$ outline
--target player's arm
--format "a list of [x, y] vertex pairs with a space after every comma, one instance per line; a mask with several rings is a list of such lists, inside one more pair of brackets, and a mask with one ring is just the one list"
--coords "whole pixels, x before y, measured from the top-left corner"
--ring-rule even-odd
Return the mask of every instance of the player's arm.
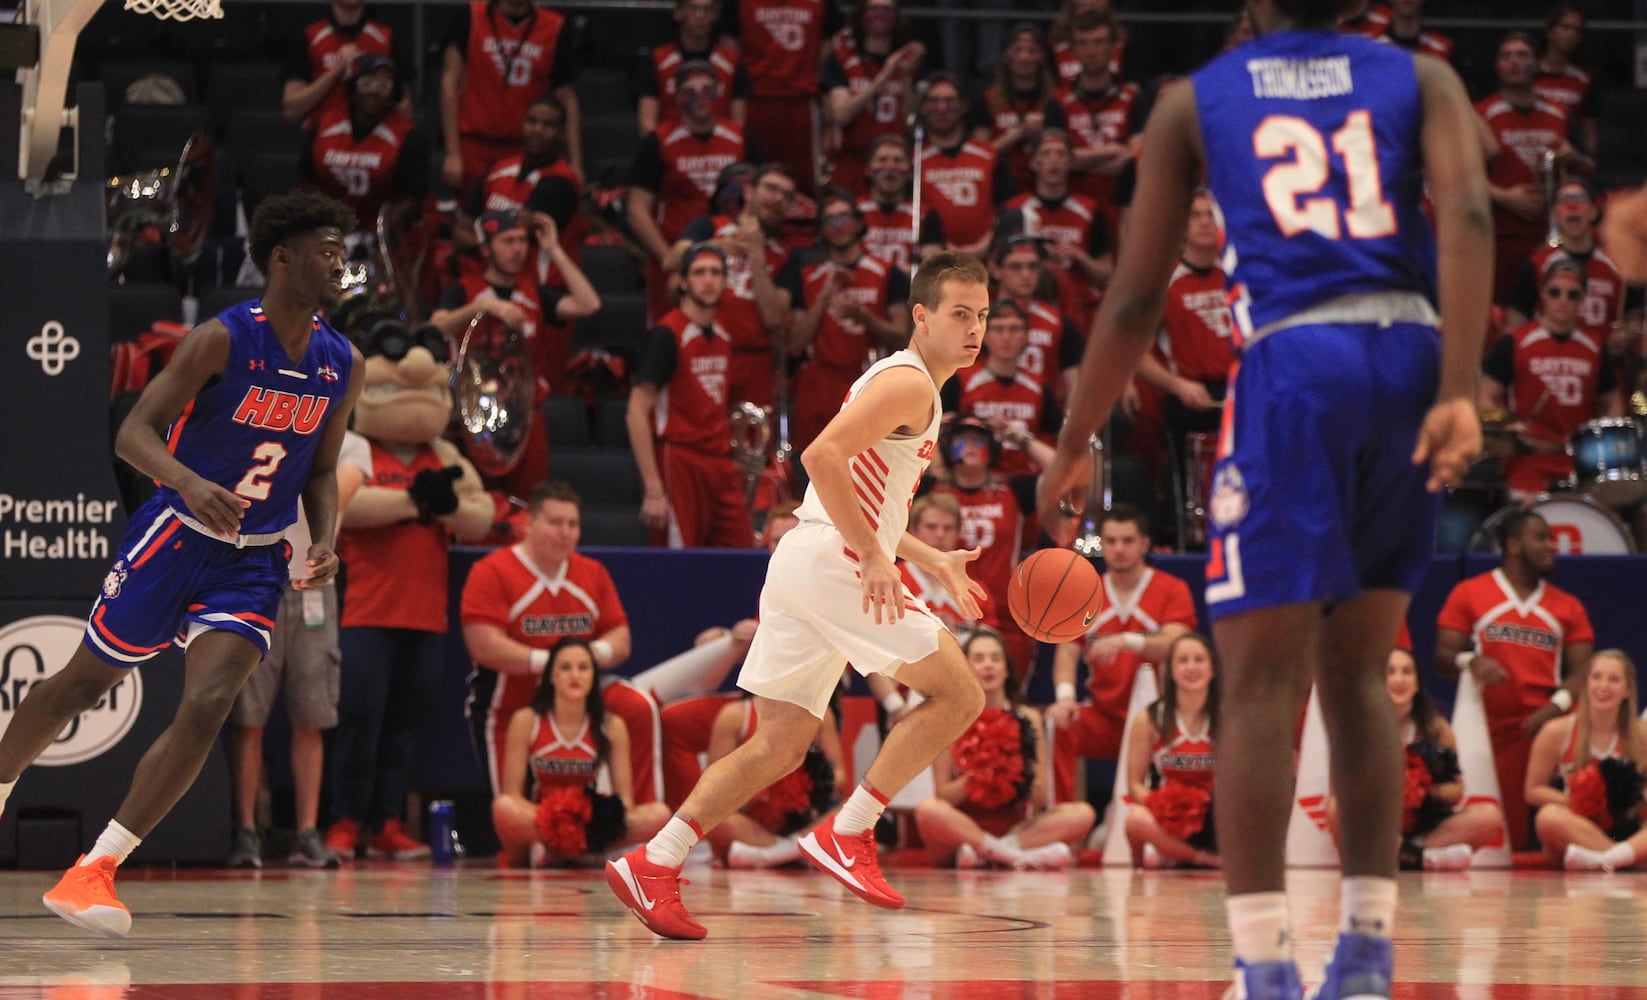
[[980, 602], [990, 599], [985, 586], [967, 576], [966, 565], [981, 556], [982, 548], [960, 549], [947, 552], [939, 551], [907, 531], [900, 537], [895, 555], [910, 562], [932, 574], [956, 601], [962, 612], [972, 619], [981, 618], [983, 613]]
[[365, 363], [359, 348], [351, 346], [350, 380], [341, 405], [332, 410], [322, 431], [301, 496], [312, 540], [305, 561], [310, 575], [294, 584], [299, 590], [323, 586], [335, 576], [340, 566], [335, 550], [335, 536], [339, 521], [338, 457], [353, 409], [363, 389]]
[[179, 343], [172, 360], [151, 381], [119, 428], [115, 441], [115, 453], [142, 473], [177, 491], [195, 519], [225, 538], [237, 535], [243, 511], [250, 503], [224, 487], [203, 478], [179, 461], [166, 446], [165, 433], [193, 397], [226, 368], [230, 347], [230, 332], [220, 320], [214, 318], [196, 327]]
[[1145, 136], [1148, 169], [1140, 170], [1133, 206], [1136, 216], [1153, 221], [1130, 235], [1096, 319], [1069, 402], [1069, 409], [1053, 462], [1040, 477], [1038, 500], [1042, 526], [1058, 539], [1073, 535], [1074, 521], [1059, 511], [1059, 502], [1086, 484], [1089, 463], [1088, 440], [1123, 392], [1138, 361], [1154, 340], [1164, 311], [1166, 287], [1176, 264], [1202, 162], [1193, 83], [1170, 88], [1155, 106]]
[[1491, 300], [1491, 270], [1480, 265], [1493, 254], [1493, 235], [1486, 175], [1480, 145], [1470, 140], [1475, 116], [1458, 75], [1445, 63], [1437, 60], [1414, 60], [1423, 106], [1421, 140], [1427, 183], [1434, 207], [1438, 249], [1438, 285], [1444, 337], [1442, 381], [1438, 399], [1471, 399]]
[[1531, 809], [1551, 804], [1568, 804], [1567, 794], [1555, 788], [1551, 782], [1558, 769], [1563, 748], [1570, 735], [1572, 722], [1568, 720], [1544, 725], [1535, 736], [1529, 753], [1523, 793], [1525, 803]]
[[633, 766], [630, 754], [630, 740], [627, 726], [623, 719], [615, 714], [608, 713], [605, 717], [603, 727], [609, 743], [609, 756], [607, 762], [614, 793], [623, 803], [626, 809], [633, 809]]
[[872, 526], [859, 508], [849, 468], [849, 460], [903, 429], [927, 427], [936, 403], [928, 376], [912, 366], [900, 365], [886, 369], [875, 377], [833, 418], [800, 458], [818, 497], [847, 547], [857, 555], [864, 594], [862, 611], [873, 614], [877, 624], [895, 621], [904, 616], [903, 584], [890, 554], [882, 549]]
[[527, 763], [530, 750], [530, 740], [536, 717], [532, 709], [523, 708], [516, 711], [509, 721], [499, 782], [500, 796], [509, 795], [526, 798], [526, 787]]

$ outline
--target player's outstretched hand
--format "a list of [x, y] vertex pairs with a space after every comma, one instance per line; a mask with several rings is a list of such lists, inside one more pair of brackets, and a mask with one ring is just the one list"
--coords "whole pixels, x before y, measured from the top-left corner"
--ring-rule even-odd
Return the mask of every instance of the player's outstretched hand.
[[1083, 450], [1081, 459], [1071, 458], [1060, 448], [1037, 480], [1037, 508], [1042, 529], [1060, 546], [1067, 546], [1074, 539], [1079, 511], [1066, 508], [1064, 502], [1073, 497], [1085, 497], [1092, 466], [1090, 455]]
[[233, 493], [224, 487], [200, 477], [193, 477], [192, 481], [179, 485], [178, 492], [194, 518], [221, 537], [231, 540], [238, 535], [244, 512], [250, 505], [250, 501]]
[[310, 574], [304, 579], [294, 582], [294, 588], [301, 590], [313, 589], [329, 584], [339, 571], [340, 561], [331, 547], [316, 543], [311, 545], [307, 553], [305, 564]]
[[1459, 483], [1472, 463], [1480, 456], [1483, 443], [1478, 415], [1474, 402], [1461, 396], [1436, 403], [1428, 412], [1421, 427], [1417, 444], [1412, 455], [1413, 465], [1429, 464], [1431, 471], [1426, 487], [1432, 492]]
[[966, 570], [967, 564], [980, 558], [982, 548], [960, 549], [942, 553], [939, 561], [930, 568], [947, 591], [957, 599], [963, 613], [975, 620], [982, 617], [981, 602], [988, 600], [989, 596], [985, 586], [969, 577]]
[[875, 624], [891, 624], [901, 619], [905, 612], [902, 578], [891, 559], [878, 550], [873, 550], [864, 556], [860, 564], [860, 576], [863, 593], [862, 611], [866, 614], [873, 613]]

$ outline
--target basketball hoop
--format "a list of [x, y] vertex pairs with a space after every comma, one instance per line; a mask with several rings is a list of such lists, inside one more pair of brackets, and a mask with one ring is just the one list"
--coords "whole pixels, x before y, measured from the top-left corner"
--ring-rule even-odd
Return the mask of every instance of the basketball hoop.
[[221, 19], [224, 15], [220, 0], [125, 0], [125, 9], [142, 14], [150, 14], [163, 20], [185, 21], [198, 18], [209, 19]]

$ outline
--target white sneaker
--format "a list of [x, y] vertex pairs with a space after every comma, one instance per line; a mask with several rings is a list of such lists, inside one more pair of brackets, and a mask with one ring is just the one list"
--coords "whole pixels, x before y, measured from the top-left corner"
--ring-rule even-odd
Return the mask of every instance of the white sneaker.
[[1149, 870], [1160, 870], [1173, 867], [1173, 863], [1162, 856], [1154, 844], [1146, 843], [1142, 849], [1142, 868]]
[[1074, 862], [1074, 855], [1068, 844], [1061, 842], [1056, 842], [1035, 848], [1024, 850], [1022, 859], [1017, 866], [1022, 869], [1041, 870], [1061, 870], [1071, 867]]
[[971, 844], [963, 843], [958, 847], [955, 859], [955, 865], [957, 869], [977, 869], [983, 867], [983, 862], [975, 848]]
[[1467, 844], [1455, 844], [1450, 846], [1425, 848], [1422, 853], [1423, 869], [1427, 871], [1465, 871], [1471, 866], [1473, 858], [1473, 849]]
[[1614, 869], [1602, 857], [1601, 852], [1587, 849], [1575, 844], [1569, 844], [1563, 859], [1564, 868], [1569, 871], [1591, 871], [1610, 872]]

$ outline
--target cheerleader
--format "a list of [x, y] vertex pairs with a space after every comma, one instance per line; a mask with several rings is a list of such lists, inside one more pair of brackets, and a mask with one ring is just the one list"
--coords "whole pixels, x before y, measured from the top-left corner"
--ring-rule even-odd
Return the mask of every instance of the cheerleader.
[[933, 865], [973, 868], [989, 864], [1021, 869], [1066, 868], [1075, 861], [1071, 845], [1084, 841], [1096, 821], [1096, 812], [1085, 802], [1062, 803], [1040, 811], [1049, 783], [1049, 762], [1041, 747], [1042, 720], [1037, 712], [1023, 704], [1015, 671], [999, 634], [981, 627], [964, 642], [962, 649], [984, 692], [986, 705], [978, 719], [933, 765], [936, 794], [918, 803], [914, 814], [917, 828]]
[[1196, 633], [1187, 633], [1176, 638], [1168, 650], [1160, 698], [1133, 717], [1127, 746], [1129, 803], [1125, 829], [1136, 860], [1146, 867], [1181, 865], [1210, 868], [1220, 867], [1213, 832], [1211, 801], [1215, 759], [1213, 745], [1218, 715], [1215, 656], [1208, 638]]
[[1647, 852], [1647, 830], [1642, 830], [1643, 774], [1647, 769], [1647, 724], [1637, 717], [1636, 666], [1624, 652], [1614, 649], [1596, 652], [1590, 659], [1586, 682], [1573, 712], [1546, 722], [1535, 737], [1530, 754], [1525, 789], [1527, 806], [1536, 809], [1535, 827], [1539, 841], [1552, 860], [1560, 859], [1568, 871], [1611, 871], [1633, 867]]
[[[669, 819], [669, 808], [661, 802], [633, 803], [628, 731], [621, 717], [607, 714], [599, 689], [593, 652], [587, 640], [568, 636], [555, 644], [532, 704], [515, 712], [508, 729], [498, 797], [493, 802], [493, 820], [501, 845], [500, 862], [512, 866], [578, 862], [589, 854], [598, 854], [610, 841], [635, 842], [651, 838]], [[612, 795], [595, 793], [606, 777]]]

